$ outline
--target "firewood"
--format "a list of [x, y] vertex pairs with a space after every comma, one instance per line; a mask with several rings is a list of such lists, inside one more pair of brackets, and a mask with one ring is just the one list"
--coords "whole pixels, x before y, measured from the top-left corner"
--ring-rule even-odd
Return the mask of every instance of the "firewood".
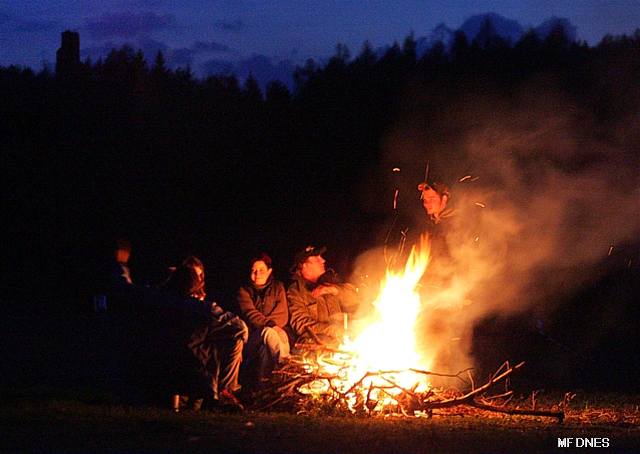
[[[532, 393], [532, 410], [507, 407], [514, 393], [510, 390], [492, 395], [485, 394], [498, 383], [506, 382], [514, 372], [524, 366], [524, 361], [512, 367], [505, 361], [482, 386], [476, 387], [470, 369], [466, 369], [453, 374], [441, 373], [416, 369], [400, 370], [372, 371], [366, 372], [345, 391], [341, 391], [338, 382], [341, 378], [339, 373], [327, 374], [320, 365], [329, 363], [333, 366], [340, 366], [340, 361], [334, 357], [330, 362], [326, 360], [337, 351], [324, 345], [315, 351], [306, 343], [306, 348], [299, 349], [301, 355], [294, 355], [287, 365], [273, 372], [271, 385], [254, 395], [254, 404], [250, 407], [255, 410], [265, 410], [286, 404], [291, 410], [303, 406], [312, 408], [314, 399], [327, 403], [332, 402], [332, 409], [346, 409], [347, 412], [372, 416], [394, 413], [402, 416], [425, 415], [432, 418], [434, 410], [450, 409], [463, 406], [498, 413], [514, 415], [556, 418], [562, 424], [567, 406], [573, 395], [567, 393], [563, 402], [559, 405], [560, 411], [537, 410], [535, 399], [536, 393]], [[429, 376], [459, 379], [468, 389], [464, 392], [451, 389], [441, 389], [431, 388], [424, 392], [418, 392], [418, 378], [414, 387], [409, 388], [399, 385], [393, 377], [401, 372], [410, 372], [420, 376]], [[394, 402], [392, 406], [382, 404], [380, 399], [374, 397], [374, 393], [381, 393], [387, 396]], [[322, 385], [322, 391], [310, 392], [309, 387], [315, 384]], [[378, 384], [364, 385], [369, 378], [380, 378]], [[466, 374], [468, 380], [462, 378]], [[348, 365], [344, 363], [345, 371]]]

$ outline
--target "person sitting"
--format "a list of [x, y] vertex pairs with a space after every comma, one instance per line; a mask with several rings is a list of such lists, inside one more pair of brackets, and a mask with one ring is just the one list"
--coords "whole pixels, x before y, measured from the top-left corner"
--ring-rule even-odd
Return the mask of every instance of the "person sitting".
[[259, 384], [268, 377], [274, 367], [286, 361], [289, 356], [289, 345], [288, 336], [285, 330], [288, 320], [288, 309], [285, 289], [283, 283], [273, 277], [272, 260], [269, 255], [263, 252], [250, 260], [250, 278], [247, 283], [240, 287], [237, 294], [237, 301], [241, 316], [249, 327], [249, 339], [245, 347], [245, 364], [250, 367], [249, 377]]
[[196, 256], [191, 255], [183, 260], [182, 265], [193, 269], [196, 274], [197, 280], [189, 296], [204, 301], [206, 297], [205, 284], [205, 271], [203, 262]]
[[102, 270], [98, 279], [100, 281], [99, 292], [104, 295], [103, 310], [107, 310], [107, 301], [108, 303], [108, 310], [123, 313], [131, 311], [131, 294], [135, 292], [132, 278], [129, 266], [129, 261], [132, 249], [131, 243], [128, 239], [118, 238], [112, 245], [106, 265]]
[[222, 309], [216, 302], [196, 299], [193, 295], [199, 295], [203, 287], [203, 274], [199, 275], [191, 261], [185, 261], [175, 269], [163, 287], [170, 294], [180, 297], [193, 306], [203, 306], [197, 312], [210, 315], [204, 318], [193, 311], [186, 311], [193, 316], [176, 316], [175, 303], [171, 312], [173, 327], [172, 333], [177, 343], [186, 347], [190, 354], [190, 359], [196, 359], [198, 379], [191, 382], [191, 389], [196, 397], [202, 397], [213, 405], [220, 404], [226, 407], [237, 409], [244, 409], [236, 395], [241, 387], [238, 380], [243, 348], [248, 338], [248, 327], [237, 315]]
[[288, 288], [287, 295], [289, 304], [290, 320], [289, 324], [295, 335], [298, 342], [305, 343], [324, 343], [335, 346], [341, 342], [344, 334], [344, 324], [345, 314], [354, 314], [358, 305], [358, 295], [356, 289], [353, 285], [340, 283], [335, 272], [326, 270], [325, 261], [322, 255], [326, 251], [325, 247], [308, 246], [295, 255], [294, 264], [292, 268], [292, 282]]
[[112, 275], [113, 283], [127, 284], [131, 284], [132, 282], [130, 271], [128, 263], [131, 253], [131, 242], [126, 239], [118, 239], [115, 246], [113, 268]]
[[96, 267], [92, 283], [92, 297], [91, 301], [94, 312], [106, 312], [108, 305], [117, 307], [120, 302], [117, 297], [109, 301], [108, 295], [118, 294], [122, 287], [129, 286], [132, 282], [130, 270], [128, 264], [131, 253], [131, 241], [120, 238], [113, 242], [109, 242], [110, 247], [107, 253], [100, 257]]

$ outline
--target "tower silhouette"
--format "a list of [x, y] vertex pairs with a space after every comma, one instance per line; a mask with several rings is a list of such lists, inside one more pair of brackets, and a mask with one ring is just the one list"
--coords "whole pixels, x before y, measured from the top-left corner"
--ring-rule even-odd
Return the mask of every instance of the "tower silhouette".
[[69, 77], [77, 74], [80, 66], [80, 41], [79, 32], [67, 31], [61, 32], [61, 46], [56, 53], [56, 75], [60, 77]]

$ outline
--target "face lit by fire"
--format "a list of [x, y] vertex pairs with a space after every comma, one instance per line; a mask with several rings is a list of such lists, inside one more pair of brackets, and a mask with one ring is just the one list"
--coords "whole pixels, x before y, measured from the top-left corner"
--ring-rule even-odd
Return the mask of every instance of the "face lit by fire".
[[123, 264], [127, 264], [129, 260], [130, 256], [130, 250], [121, 248], [118, 248], [115, 253], [115, 257], [117, 262]]
[[265, 285], [268, 279], [272, 273], [272, 268], [269, 268], [265, 262], [261, 260], [257, 260], [259, 261], [254, 262], [251, 269], [250, 277], [253, 283], [257, 286], [261, 286]]
[[309, 281], [314, 283], [318, 281], [319, 277], [325, 273], [325, 259], [321, 255], [309, 256], [302, 265], [300, 271], [303, 278]]
[[199, 281], [203, 281], [204, 279], [204, 268], [196, 265], [197, 266], [193, 266], [193, 269]]
[[422, 203], [424, 208], [426, 212], [429, 216], [438, 216], [445, 208], [447, 203], [448, 197], [445, 195], [441, 196], [434, 190], [430, 188], [422, 191]]

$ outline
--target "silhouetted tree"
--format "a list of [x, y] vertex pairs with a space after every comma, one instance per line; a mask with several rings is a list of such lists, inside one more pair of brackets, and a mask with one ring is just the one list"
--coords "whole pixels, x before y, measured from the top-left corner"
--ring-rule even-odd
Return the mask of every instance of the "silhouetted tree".
[[305, 61], [304, 67], [296, 67], [293, 76], [294, 84], [296, 92], [300, 91], [304, 86], [312, 80], [317, 73], [318, 69], [315, 62], [311, 57]]
[[345, 44], [339, 43], [336, 45], [334, 57], [344, 62], [348, 62], [350, 58], [350, 52], [348, 48]]
[[170, 75], [170, 72], [166, 65], [165, 58], [162, 51], [158, 51], [155, 57], [154, 62], [151, 68], [151, 79], [156, 86], [160, 87], [167, 82]]
[[402, 50], [403, 55], [405, 60], [405, 64], [407, 68], [411, 68], [415, 66], [417, 59], [417, 44], [413, 32], [406, 37], [403, 43]]
[[563, 52], [567, 50], [570, 43], [568, 38], [564, 26], [560, 23], [556, 23], [553, 27], [548, 35], [544, 41], [545, 48], [553, 52]]
[[262, 93], [259, 85], [257, 81], [251, 72], [244, 83], [242, 92], [243, 98], [251, 104], [256, 105], [260, 104], [263, 100]]
[[499, 37], [496, 31], [491, 19], [487, 17], [483, 21], [477, 35], [474, 40], [482, 50], [491, 47]]
[[377, 59], [371, 45], [367, 39], [363, 44], [361, 51], [356, 60], [356, 65], [360, 67], [370, 67], [376, 63]]
[[422, 58], [420, 62], [420, 66], [424, 72], [430, 73], [447, 63], [447, 55], [445, 51], [445, 47], [443, 42], [438, 40], [432, 47]]
[[469, 43], [466, 35], [463, 31], [459, 30], [455, 32], [451, 48], [451, 57], [454, 62], [459, 63], [464, 63], [468, 59], [469, 55]]

